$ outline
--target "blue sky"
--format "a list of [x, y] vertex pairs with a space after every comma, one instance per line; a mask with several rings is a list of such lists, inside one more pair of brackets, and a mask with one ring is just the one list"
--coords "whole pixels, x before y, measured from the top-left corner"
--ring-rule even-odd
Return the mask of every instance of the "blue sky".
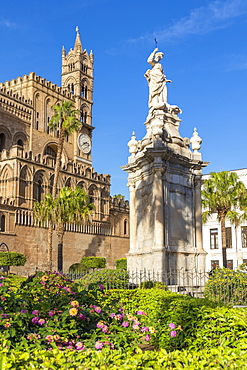
[[210, 162], [204, 172], [238, 169], [247, 167], [246, 150], [247, 121], [246, 117], [247, 95], [247, 0], [199, 0], [85, 0], [21, 1], [14, 0], [1, 3], [0, 22], [1, 55], [0, 60], [0, 83], [33, 71], [44, 78], [60, 85], [61, 61], [61, 49], [64, 44], [66, 51], [75, 44], [75, 27], [79, 26], [83, 48], [93, 51], [95, 56], [93, 124], [96, 128], [93, 134], [93, 164], [96, 171], [103, 174], [110, 173], [112, 180], [111, 195], [120, 193], [129, 198], [126, 182], [127, 174], [121, 170], [120, 166], [125, 165], [129, 154], [127, 144], [134, 130], [139, 141], [145, 134], [144, 122], [148, 112], [148, 89], [146, 80], [143, 75], [149, 67], [146, 59], [155, 46], [153, 38], [157, 39], [159, 49], [166, 54], [162, 62], [165, 73], [173, 82], [168, 85], [168, 102], [179, 106], [182, 110], [180, 132], [183, 137], [191, 137], [194, 126], [203, 140], [201, 150], [204, 161]]

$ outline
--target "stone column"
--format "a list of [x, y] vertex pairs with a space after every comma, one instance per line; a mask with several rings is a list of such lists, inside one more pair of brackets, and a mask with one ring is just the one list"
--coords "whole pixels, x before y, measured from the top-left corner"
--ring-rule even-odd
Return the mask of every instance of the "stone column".
[[[164, 202], [163, 191], [163, 183], [162, 178], [164, 170], [164, 168], [158, 167], [157, 166], [154, 170], [154, 180], [153, 184], [154, 198], [154, 221], [155, 219], [154, 228], [154, 241], [153, 250], [160, 250], [164, 248], [164, 211], [163, 206]], [[162, 165], [162, 160], [161, 163], [157, 163], [157, 164]]]
[[202, 211], [201, 194], [201, 176], [196, 176], [195, 179], [194, 195], [195, 203], [195, 246], [198, 252], [201, 252], [205, 250], [203, 250], [202, 233], [202, 218], [201, 220], [202, 215]]

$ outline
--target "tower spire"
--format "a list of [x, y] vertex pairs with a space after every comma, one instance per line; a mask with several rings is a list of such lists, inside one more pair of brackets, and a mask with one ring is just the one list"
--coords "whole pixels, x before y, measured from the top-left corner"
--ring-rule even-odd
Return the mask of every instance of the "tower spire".
[[76, 30], [76, 38], [74, 46], [74, 51], [77, 52], [82, 52], [82, 45], [80, 37], [79, 27], [77, 25]]

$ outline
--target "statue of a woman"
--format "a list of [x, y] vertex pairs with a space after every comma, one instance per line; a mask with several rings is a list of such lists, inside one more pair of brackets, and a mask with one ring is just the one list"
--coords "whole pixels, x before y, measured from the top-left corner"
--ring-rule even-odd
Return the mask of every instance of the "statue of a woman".
[[149, 107], [151, 111], [156, 108], [164, 108], [167, 102], [167, 89], [166, 82], [172, 82], [171, 80], [167, 80], [163, 70], [162, 65], [158, 62], [163, 58], [164, 54], [162, 52], [158, 52], [158, 48], [155, 48], [146, 61], [152, 66], [152, 69], [148, 69], [144, 75], [148, 81], [149, 89]]

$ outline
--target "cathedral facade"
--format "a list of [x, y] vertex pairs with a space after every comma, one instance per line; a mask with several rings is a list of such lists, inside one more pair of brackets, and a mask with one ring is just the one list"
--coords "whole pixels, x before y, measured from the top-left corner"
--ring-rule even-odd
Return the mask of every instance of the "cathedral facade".
[[[97, 174], [92, 165], [92, 133], [94, 128], [92, 123], [93, 87], [93, 68], [94, 56], [82, 48], [79, 31], [77, 31], [74, 47], [67, 52], [62, 48], [62, 82], [60, 87], [33, 73], [0, 84], [0, 246], [3, 242], [9, 250], [26, 254], [27, 260], [25, 267], [11, 268], [15, 272], [30, 274], [37, 269], [46, 269], [47, 227], [37, 227], [34, 222], [32, 209], [34, 202], [42, 200], [47, 193], [51, 192], [53, 181], [59, 132], [49, 130], [49, 121], [53, 114], [52, 105], [59, 105], [63, 101], [72, 101], [75, 109], [79, 110], [82, 125], [80, 131], [73, 134], [65, 141], [62, 159], [62, 167], [59, 180], [59, 189], [65, 186], [75, 187], [80, 186], [86, 191], [95, 208], [91, 223], [83, 225], [66, 225], [63, 254], [63, 271], [67, 271], [70, 265], [79, 261], [84, 256], [97, 256], [106, 257], [108, 267], [113, 267], [116, 259], [124, 257], [129, 249], [129, 206], [127, 201], [110, 198], [110, 175]], [[61, 269], [61, 256], [58, 256], [56, 233], [54, 231], [53, 244], [53, 269], [58, 269], [59, 257]]]

